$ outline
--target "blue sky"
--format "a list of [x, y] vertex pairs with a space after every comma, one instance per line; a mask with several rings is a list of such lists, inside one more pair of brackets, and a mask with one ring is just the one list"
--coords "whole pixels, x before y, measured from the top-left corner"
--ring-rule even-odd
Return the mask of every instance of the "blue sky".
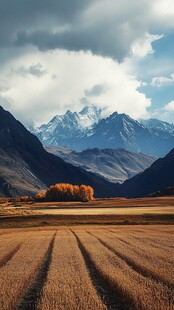
[[162, 38], [152, 43], [153, 50], [154, 50], [153, 54], [149, 55], [142, 60], [139, 65], [139, 70], [140, 78], [143, 78], [145, 85], [140, 86], [139, 91], [145, 94], [148, 98], [151, 98], [151, 106], [147, 110], [152, 116], [167, 120], [174, 123], [174, 111], [170, 110], [165, 110], [166, 105], [174, 100], [174, 78], [171, 77], [174, 71], [174, 33], [166, 33]]
[[83, 1], [79, 0], [64, 1], [60, 0], [41, 1], [29, 0], [7, 0], [0, 3], [0, 104], [6, 109], [10, 111], [21, 121], [25, 124], [34, 123], [38, 125], [49, 121], [54, 115], [65, 113], [67, 109], [80, 111], [84, 105], [94, 104], [104, 109], [104, 116], [116, 111], [128, 114], [134, 118], [147, 118], [154, 117], [174, 122], [174, 16], [174, 0], [88, 0]]

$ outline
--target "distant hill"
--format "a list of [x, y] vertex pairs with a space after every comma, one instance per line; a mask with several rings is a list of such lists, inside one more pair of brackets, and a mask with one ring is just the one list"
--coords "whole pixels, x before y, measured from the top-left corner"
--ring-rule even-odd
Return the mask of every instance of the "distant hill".
[[137, 121], [125, 114], [119, 114], [116, 112], [105, 118], [102, 117], [102, 111], [93, 105], [84, 108], [81, 112], [72, 112], [68, 110], [64, 115], [56, 116], [47, 124], [45, 124], [34, 130], [33, 128], [33, 133], [37, 136], [44, 145], [51, 146], [64, 146], [76, 151], [81, 151], [90, 148], [110, 149], [123, 148], [135, 152], [139, 152], [153, 155], [151, 156], [160, 157], [164, 156], [171, 150], [174, 145], [174, 125], [155, 119]]
[[59, 182], [66, 182], [74, 184], [83, 184], [90, 185], [94, 188], [96, 197], [114, 197], [116, 194], [116, 186], [93, 174], [65, 162], [61, 159], [51, 154], [46, 152], [38, 138], [32, 134], [18, 121], [8, 112], [1, 107], [0, 108], [0, 195], [3, 196], [33, 195], [42, 189]]
[[81, 152], [76, 152], [65, 148], [59, 147], [51, 147], [49, 146], [44, 148], [49, 152], [60, 157], [66, 161], [77, 166], [79, 166], [86, 170], [94, 173], [102, 177], [111, 182], [116, 183], [121, 183], [139, 173], [143, 171], [150, 166], [157, 159], [151, 156], [140, 153], [136, 153], [123, 149], [88, 149]]
[[124, 182], [124, 183], [121, 187], [120, 195], [127, 197], [140, 197], [148, 195], [155, 192], [164, 190], [167, 186], [168, 187], [174, 186], [174, 149], [173, 149], [163, 158], [159, 159], [155, 162], [153, 163], [151, 167], [150, 167], [143, 172]]

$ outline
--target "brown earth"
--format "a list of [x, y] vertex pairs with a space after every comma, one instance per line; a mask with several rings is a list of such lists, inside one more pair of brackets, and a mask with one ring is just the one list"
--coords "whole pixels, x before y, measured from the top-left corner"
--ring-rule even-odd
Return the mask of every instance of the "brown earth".
[[38, 203], [31, 204], [21, 203], [14, 204], [12, 203], [5, 203], [0, 205], [0, 228], [13, 227], [50, 226], [51, 225], [59, 226], [64, 225], [76, 225], [113, 224], [121, 225], [130, 224], [174, 224], [174, 197], [155, 197], [151, 198], [126, 199], [124, 198], [106, 199], [98, 200], [85, 203], [78, 202]]

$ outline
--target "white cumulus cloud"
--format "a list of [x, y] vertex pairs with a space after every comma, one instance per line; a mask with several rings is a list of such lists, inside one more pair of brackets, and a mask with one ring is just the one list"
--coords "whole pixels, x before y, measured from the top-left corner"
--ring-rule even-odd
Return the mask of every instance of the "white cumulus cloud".
[[131, 53], [135, 56], [140, 57], [144, 57], [148, 55], [149, 54], [153, 54], [154, 52], [154, 48], [153, 50], [152, 44], [153, 42], [158, 40], [162, 38], [164, 36], [162, 35], [155, 35], [147, 33], [145, 33], [144, 37], [141, 38], [135, 41], [132, 45], [131, 49]]
[[158, 77], [154, 77], [152, 80], [151, 85], [154, 87], [159, 87], [159, 88], [164, 86], [174, 84], [174, 74], [171, 74], [170, 77], [160, 76]]
[[174, 112], [174, 101], [172, 101], [170, 102], [166, 105], [165, 106], [164, 108], [165, 110], [171, 112], [169, 111]]
[[[24, 79], [21, 74], [8, 76], [6, 80], [7, 89], [1, 89], [1, 96], [11, 101], [10, 109], [13, 114], [21, 120], [27, 121], [32, 118], [36, 123], [48, 122], [55, 114], [63, 114], [68, 108], [73, 111], [81, 109], [86, 97], [86, 102], [90, 104], [92, 103], [100, 107], [105, 108], [105, 113], [108, 114], [117, 111], [121, 113], [126, 113], [136, 118], [147, 116], [147, 108], [152, 103], [146, 96], [137, 90], [141, 83], [133, 76], [128, 74], [125, 69], [123, 64], [116, 62], [109, 58], [104, 58], [100, 56], [95, 56], [90, 53], [68, 53], [64, 51], [50, 52], [43, 53], [38, 51], [32, 54], [21, 57], [17, 60], [14, 60], [11, 64], [13, 68], [21, 67], [30, 68], [30, 63], [37, 63], [38, 59], [44, 68], [47, 68], [47, 74], [36, 80], [35, 76], [30, 75], [30, 79]], [[8, 65], [2, 73], [5, 77], [9, 70]], [[6, 107], [6, 100], [3, 106]]]

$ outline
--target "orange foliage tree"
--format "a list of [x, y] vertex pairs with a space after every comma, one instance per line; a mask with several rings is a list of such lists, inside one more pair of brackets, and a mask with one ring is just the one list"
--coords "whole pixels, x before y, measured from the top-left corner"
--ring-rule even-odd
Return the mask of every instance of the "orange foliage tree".
[[44, 201], [42, 200], [51, 201], [87, 201], [94, 200], [94, 191], [92, 187], [84, 185], [79, 186], [77, 185], [73, 185], [66, 183], [62, 183], [51, 186], [47, 189], [46, 193], [41, 192], [36, 195], [36, 200], [39, 201]]
[[45, 200], [45, 192], [39, 192], [35, 197], [36, 202], [37, 201], [41, 201], [41, 202]]
[[89, 201], [94, 200], [94, 191], [92, 187], [91, 186], [81, 185], [79, 189], [79, 194], [81, 202], [82, 201]]

